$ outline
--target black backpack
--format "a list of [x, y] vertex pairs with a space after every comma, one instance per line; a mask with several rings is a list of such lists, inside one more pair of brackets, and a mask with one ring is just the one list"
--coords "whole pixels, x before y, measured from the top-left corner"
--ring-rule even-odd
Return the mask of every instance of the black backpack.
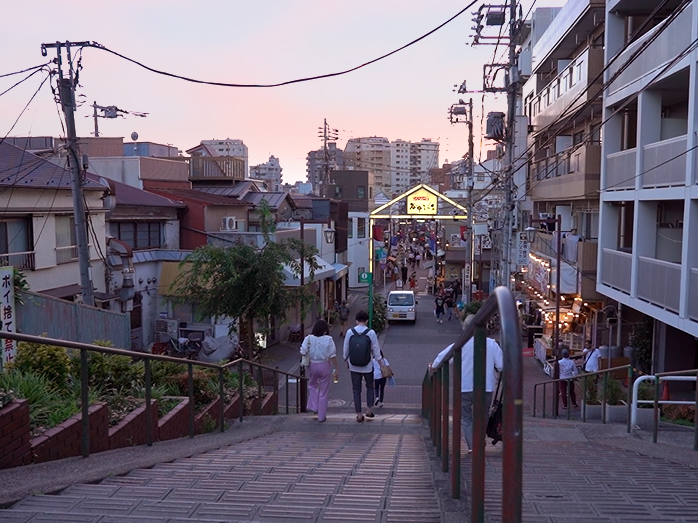
[[355, 328], [351, 328], [352, 334], [349, 340], [349, 362], [353, 365], [359, 367], [363, 367], [369, 364], [372, 359], [372, 345], [371, 340], [368, 335], [370, 328], [360, 333], [355, 330]]

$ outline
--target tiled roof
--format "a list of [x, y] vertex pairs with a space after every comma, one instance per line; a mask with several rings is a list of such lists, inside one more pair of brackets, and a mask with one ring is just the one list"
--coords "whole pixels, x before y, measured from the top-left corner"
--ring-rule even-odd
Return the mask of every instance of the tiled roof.
[[259, 190], [253, 182], [248, 180], [236, 182], [234, 186], [223, 186], [219, 187], [213, 186], [197, 187], [196, 190], [212, 194], [234, 197], [238, 197], [250, 191], [255, 192]]
[[[258, 192], [256, 193], [248, 193], [244, 196], [243, 200], [251, 203], [256, 206], [259, 205], [262, 200], [266, 200], [269, 205], [272, 209], [277, 209], [289, 195], [285, 192]], [[293, 208], [295, 204], [292, 199], [288, 198], [289, 202]]]
[[[168, 207], [180, 208], [187, 207], [182, 203], [148, 191], [133, 187], [117, 181], [109, 179], [104, 179], [104, 183], [109, 185], [115, 195], [117, 204], [122, 205], [135, 206]], [[91, 173], [87, 173], [87, 179], [96, 182], [103, 178]]]
[[226, 196], [221, 196], [213, 194], [209, 194], [195, 189], [157, 189], [157, 193], [175, 200], [183, 198], [185, 199], [197, 201], [211, 205], [230, 206], [244, 206], [249, 207], [253, 205], [251, 202], [243, 201]]
[[[13, 145], [3, 141], [0, 145], [0, 186], [4, 187], [27, 188], [39, 188], [44, 189], [49, 188], [70, 190], [72, 188], [70, 171]], [[87, 190], [106, 190], [106, 186], [98, 181], [87, 179], [82, 187]]]

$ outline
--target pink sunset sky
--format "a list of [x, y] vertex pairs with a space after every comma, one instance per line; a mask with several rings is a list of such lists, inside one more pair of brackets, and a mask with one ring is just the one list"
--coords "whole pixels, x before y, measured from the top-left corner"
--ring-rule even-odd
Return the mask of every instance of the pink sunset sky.
[[[238, 138], [248, 146], [250, 166], [264, 162], [272, 155], [280, 159], [284, 183], [306, 179], [306, 154], [322, 145], [317, 133], [325, 117], [331, 127], [339, 130], [339, 147], [352, 137], [374, 136], [415, 141], [427, 138], [440, 142], [439, 163], [459, 159], [467, 149], [467, 125], [450, 125], [447, 110], [452, 103], [473, 96], [475, 107], [476, 156], [480, 150], [482, 94], [458, 95], [452, 87], [466, 79], [469, 90], [482, 89], [482, 65], [492, 61], [493, 46], [471, 47], [472, 13], [484, 2], [479, 2], [440, 30], [401, 52], [347, 75], [275, 88], [231, 88], [199, 85], [157, 75], [99, 49], [84, 49], [78, 94], [85, 103], [76, 113], [77, 135], [88, 136], [94, 129], [90, 104], [115, 105], [124, 110], [149, 113], [146, 118], [100, 119], [100, 135], [129, 137], [136, 130], [140, 139], [189, 149], [204, 139]], [[0, 75], [35, 66], [56, 56], [51, 48], [46, 59], [40, 55], [41, 42], [92, 40], [154, 68], [197, 79], [231, 83], [274, 83], [346, 70], [394, 50], [436, 28], [470, 3], [456, 0], [354, 0], [347, 2], [320, 0], [240, 0], [188, 2], [173, 0], [70, 1], [54, 2], [29, 0], [5, 3], [0, 24], [0, 41], [4, 50], [0, 66]], [[60, 136], [64, 134], [47, 81], [9, 136]], [[0, 135], [6, 134], [46, 74], [39, 73], [0, 98]], [[505, 95], [486, 95], [485, 112], [506, 109]], [[11, 86], [25, 75], [0, 78], [0, 93]], [[564, 1], [538, 0], [534, 7], [562, 6]], [[506, 60], [506, 48], [498, 48], [497, 59]], [[524, 15], [534, 0], [521, 1]], [[492, 142], [483, 141], [481, 151], [494, 147]], [[496, 35], [492, 27], [485, 34]]]

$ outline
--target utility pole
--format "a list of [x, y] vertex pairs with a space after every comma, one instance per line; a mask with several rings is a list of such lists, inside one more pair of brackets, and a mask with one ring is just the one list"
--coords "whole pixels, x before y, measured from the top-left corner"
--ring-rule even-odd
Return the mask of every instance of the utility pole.
[[[83, 195], [84, 172], [81, 168], [78, 139], [77, 139], [74, 113], [76, 108], [75, 95], [75, 80], [73, 73], [71, 50], [71, 45], [76, 46], [90, 45], [90, 42], [83, 42], [73, 43], [66, 41], [65, 44], [58, 42], [54, 44], [42, 44], [42, 55], [46, 55], [46, 48], [56, 48], [57, 54], [57, 63], [59, 76], [58, 85], [59, 97], [66, 122], [67, 162], [71, 172], [73, 204], [81, 289], [83, 303], [90, 306], [94, 306], [94, 295], [90, 272], [89, 248], [87, 230], [85, 205]], [[62, 68], [62, 49], [65, 45], [68, 70], [68, 76], [64, 78]]]
[[506, 138], [507, 142], [507, 165], [504, 183], [505, 193], [502, 255], [502, 275], [500, 284], [511, 288], [511, 260], [513, 229], [512, 215], [515, 206], [513, 202], [513, 180], [515, 156], [515, 117], [518, 88], [518, 69], [516, 63], [516, 34], [518, 26], [517, 19], [517, 0], [510, 0], [509, 5], [510, 9], [509, 40], [509, 66], [507, 78], [507, 93], [508, 105]]
[[327, 186], [330, 182], [330, 157], [328, 147], [328, 141], [336, 141], [338, 138], [338, 130], [329, 128], [325, 118], [320, 136], [323, 141], [323, 167], [322, 178], [319, 184], [323, 186], [322, 192], [321, 196], [327, 197], [334, 196], [327, 194]]
[[474, 266], [473, 253], [474, 255], [473, 243], [474, 239], [473, 222], [473, 207], [474, 173], [475, 164], [474, 159], [474, 144], [473, 121], [473, 101], [471, 97], [469, 100], [469, 111], [468, 128], [469, 134], [468, 143], [469, 167], [470, 175], [467, 180], [468, 200], [468, 207], [467, 228], [468, 232], [467, 251], [467, 263], [469, 267], [468, 274], [468, 282], [463, 282], [467, 287], [467, 304], [472, 300], [472, 283]]

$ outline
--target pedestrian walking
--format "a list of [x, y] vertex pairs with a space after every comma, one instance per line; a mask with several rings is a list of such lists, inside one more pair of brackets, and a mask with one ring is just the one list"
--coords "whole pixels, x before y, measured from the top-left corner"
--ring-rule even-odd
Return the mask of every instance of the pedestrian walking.
[[436, 297], [434, 303], [435, 303], [434, 308], [434, 312], [438, 323], [443, 323], [443, 319], [445, 303], [445, 299], [442, 293], [439, 293]]
[[[472, 338], [462, 347], [461, 384], [461, 396], [462, 400], [461, 419], [463, 434], [470, 449], [472, 450], [473, 426], [472, 412], [473, 398], [473, 372], [474, 350], [474, 339]], [[503, 352], [498, 343], [493, 338], [486, 338], [486, 378], [485, 389], [486, 411], [489, 411], [495, 386], [495, 370], [501, 371], [503, 367]], [[441, 363], [453, 345], [452, 343], [437, 355], [430, 367], [436, 367]], [[464, 323], [464, 327], [473, 319], [471, 314]]]
[[[381, 358], [380, 347], [376, 333], [367, 326], [369, 318], [368, 313], [362, 310], [356, 313], [356, 326], [348, 331], [344, 340], [343, 351], [343, 358], [349, 368], [351, 376], [353, 396], [357, 422], [363, 422], [365, 417], [373, 418], [374, 414], [372, 410], [375, 400], [374, 378], [372, 360]], [[366, 383], [367, 403], [367, 412], [362, 415], [362, 382]]]
[[373, 359], [373, 371], [375, 394], [374, 406], [383, 407], [384, 403], [384, 392], [387, 380], [394, 375], [388, 361], [381, 350], [380, 354], [381, 358], [379, 360]]
[[341, 305], [339, 306], [337, 311], [338, 313], [338, 317], [340, 324], [340, 337], [344, 337], [346, 330], [346, 325], [349, 318], [350, 310], [346, 300], [343, 300]]
[[338, 368], [336, 356], [336, 346], [333, 339], [329, 334], [329, 325], [323, 320], [318, 320], [315, 324], [311, 334], [306, 337], [301, 345], [300, 351], [301, 355], [309, 354], [310, 363], [309, 370], [307, 410], [318, 413], [318, 421], [322, 422], [326, 421], [326, 416], [328, 401], [328, 393], [332, 369], [338, 373]]
[[445, 299], [444, 302], [448, 316], [448, 321], [450, 321], [452, 317], [452, 312], [455, 305], [454, 302], [452, 294], [447, 294]]
[[405, 281], [407, 280], [408, 274], [408, 270], [407, 266], [403, 263], [401, 268], [401, 272], [402, 280]]
[[417, 268], [419, 268], [420, 262], [422, 258], [422, 255], [418, 253], [415, 257], [415, 263]]
[[567, 402], [568, 392], [574, 409], [578, 407], [575, 393], [574, 380], [570, 379], [577, 376], [577, 372], [576, 363], [569, 358], [569, 350], [565, 347], [561, 353], [562, 358], [558, 361], [559, 369], [559, 379], [568, 381], [559, 381], [559, 390], [562, 397], [563, 410], [568, 408]]

